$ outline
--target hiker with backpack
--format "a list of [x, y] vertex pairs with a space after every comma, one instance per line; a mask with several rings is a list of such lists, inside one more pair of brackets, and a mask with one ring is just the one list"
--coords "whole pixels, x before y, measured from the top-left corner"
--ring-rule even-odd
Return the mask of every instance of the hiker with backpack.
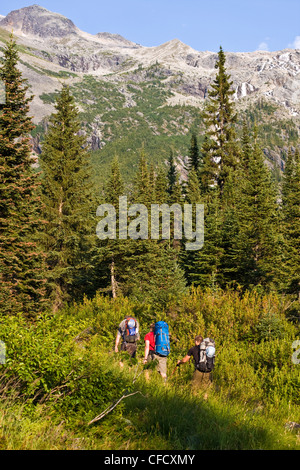
[[[154, 358], [155, 348], [155, 339], [154, 332], [155, 324], [153, 323], [150, 325], [149, 332], [145, 335], [144, 340], [145, 344], [143, 365], [148, 363], [148, 364], [156, 358]], [[145, 370], [145, 377], [148, 382], [149, 380], [149, 370]]]
[[177, 366], [187, 362], [193, 357], [195, 368], [193, 379], [193, 386], [208, 385], [212, 380], [211, 373], [214, 367], [215, 355], [215, 343], [212, 339], [208, 338], [203, 339], [201, 335], [195, 336], [195, 345], [191, 348], [190, 348], [185, 357], [177, 362]]
[[[167, 377], [167, 358], [170, 352], [170, 346], [169, 327], [167, 323], [163, 321], [159, 321], [154, 324], [151, 324], [149, 333], [145, 337], [145, 351], [144, 364], [153, 360], [157, 360], [157, 370], [166, 383]], [[147, 379], [149, 378], [147, 374]]]
[[145, 364], [150, 362], [154, 360], [155, 348], [155, 338], [154, 333], [155, 325], [156, 324], [152, 323], [149, 329], [150, 331], [145, 335], [144, 339], [145, 345], [144, 358], [143, 363]]
[[122, 338], [121, 351], [127, 351], [133, 359], [136, 356], [137, 342], [140, 338], [139, 329], [139, 323], [134, 317], [130, 316], [126, 316], [123, 321], [119, 325], [115, 342], [115, 351], [117, 354], [120, 341]]

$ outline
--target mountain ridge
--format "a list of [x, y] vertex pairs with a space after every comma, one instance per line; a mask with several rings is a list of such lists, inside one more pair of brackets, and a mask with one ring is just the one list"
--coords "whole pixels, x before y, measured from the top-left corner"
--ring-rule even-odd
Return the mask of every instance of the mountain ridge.
[[[119, 119], [113, 114], [119, 107], [119, 114], [127, 113], [121, 133], [128, 132], [133, 127], [147, 124], [152, 135], [160, 139], [164, 135], [186, 135], [195, 120], [198, 110], [203, 108], [210, 85], [215, 78], [217, 53], [209, 51], [197, 51], [176, 38], [157, 46], [146, 47], [129, 40], [120, 35], [107, 32], [92, 34], [80, 30], [72, 21], [60, 14], [51, 12], [37, 5], [13, 11], [0, 20], [0, 41], [6, 43], [12, 30], [20, 51], [20, 69], [29, 82], [35, 96], [31, 106], [34, 123], [40, 125], [54, 109], [54, 98], [62, 83], [68, 83], [75, 93], [79, 110], [83, 113], [85, 125], [93, 150], [103, 151], [105, 145], [110, 145], [115, 136], [106, 129], [114, 128], [109, 119]], [[281, 51], [226, 52], [226, 67], [232, 81], [233, 97], [239, 110], [252, 113], [251, 108], [266, 102], [265, 110], [270, 114], [266, 122], [260, 122], [264, 133], [264, 125], [273, 125], [275, 134], [282, 133], [275, 128], [281, 120], [293, 121], [293, 132], [300, 133], [300, 50], [285, 49]], [[273, 149], [267, 149], [268, 160], [277, 160], [282, 166], [281, 149], [272, 154]], [[187, 114], [187, 123], [180, 125], [181, 114]], [[178, 105], [184, 108], [180, 114], [177, 109]]]
[[[72, 21], [59, 14], [50, 12], [44, 8], [36, 5], [9, 12], [7, 16], [0, 20], [0, 27], [8, 31], [13, 30], [18, 39], [19, 43], [32, 49], [32, 53], [73, 72], [78, 73], [89, 73], [100, 76], [134, 70], [139, 66], [148, 67], [158, 62], [175, 73], [183, 73], [187, 83], [186, 90], [194, 97], [204, 98], [206, 89], [213, 78], [215, 71], [214, 67], [217, 53], [208, 51], [197, 51], [176, 38], [157, 46], [148, 47], [139, 45], [117, 34], [107, 33], [98, 33], [94, 35], [81, 31]], [[249, 52], [227, 52], [227, 66], [232, 78], [236, 99], [258, 94], [274, 101], [288, 109], [291, 115], [300, 115], [300, 89], [298, 80], [300, 76], [300, 50], [286, 49], [276, 52], [261, 51]]]

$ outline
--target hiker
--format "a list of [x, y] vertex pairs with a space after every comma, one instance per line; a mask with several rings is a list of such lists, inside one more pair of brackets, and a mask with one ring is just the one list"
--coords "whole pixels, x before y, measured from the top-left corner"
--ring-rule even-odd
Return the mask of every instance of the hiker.
[[[192, 356], [194, 360], [195, 369], [192, 381], [193, 388], [194, 387], [204, 386], [205, 388], [209, 386], [212, 380], [211, 371], [214, 366], [214, 354], [215, 350], [214, 346], [214, 342], [207, 337], [204, 341], [202, 335], [197, 335], [195, 338], [195, 345], [191, 348], [190, 348], [185, 357], [177, 362], [177, 366], [178, 366], [189, 361]], [[206, 350], [211, 351], [207, 348], [212, 348], [213, 356], [208, 358], [209, 364], [207, 364], [207, 355]], [[205, 361], [202, 363], [201, 361]]]
[[121, 351], [125, 351], [129, 353], [132, 358], [135, 358], [136, 354], [137, 346], [137, 342], [140, 338], [139, 331], [139, 322], [135, 318], [130, 316], [126, 316], [119, 326], [118, 329], [115, 342], [115, 351], [117, 354], [119, 343], [122, 338]]
[[167, 323], [163, 321], [159, 321], [155, 323], [154, 328], [155, 346], [154, 359], [158, 361], [157, 369], [165, 383], [167, 380], [167, 358], [170, 352], [170, 346], [169, 327]]
[[[166, 382], [167, 378], [167, 357], [170, 353], [170, 349], [169, 328], [167, 323], [162, 321], [158, 321], [158, 322], [151, 324], [149, 333], [147, 333], [144, 339], [145, 341], [145, 356], [143, 362], [145, 364], [155, 360], [157, 361], [157, 366], [156, 368], [165, 382]], [[149, 376], [148, 371], [145, 371], [146, 380], [149, 380]]]
[[155, 325], [156, 324], [152, 323], [149, 329], [150, 331], [145, 335], [144, 339], [145, 343], [145, 347], [144, 358], [143, 363], [145, 364], [154, 360], [155, 348], [155, 340], [154, 331]]
[[[149, 363], [155, 359], [154, 357], [155, 347], [155, 340], [154, 331], [155, 325], [156, 324], [152, 323], [149, 328], [149, 332], [145, 335], [144, 340], [145, 344], [144, 357], [143, 364]], [[145, 370], [145, 377], [148, 382], [149, 380], [149, 370]]]
[[191, 348], [189, 350], [184, 358], [180, 360], [178, 360], [177, 365], [178, 366], [181, 364], [188, 362], [193, 355], [193, 357], [196, 371], [197, 369], [196, 367], [199, 362], [200, 358], [200, 349], [199, 347], [202, 341], [203, 341], [203, 337], [200, 335], [199, 335], [195, 337], [195, 345]]

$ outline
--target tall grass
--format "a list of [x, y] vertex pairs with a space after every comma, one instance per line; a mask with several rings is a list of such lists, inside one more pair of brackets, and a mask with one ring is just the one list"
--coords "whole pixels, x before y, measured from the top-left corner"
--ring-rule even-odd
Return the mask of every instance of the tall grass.
[[[7, 358], [6, 364], [1, 366], [0, 389], [0, 449], [139, 449], [143, 450], [260, 449], [299, 449], [299, 435], [289, 424], [293, 422], [300, 423], [299, 402], [299, 365], [291, 363], [292, 342], [299, 337], [298, 327], [287, 320], [287, 300], [276, 295], [247, 294], [242, 296], [235, 292], [215, 292], [195, 290], [175, 302], [171, 300], [165, 311], [157, 312], [152, 307], [123, 298], [113, 300], [99, 295], [78, 305], [71, 305], [55, 316], [43, 316], [34, 324], [27, 324], [22, 317], [2, 318], [1, 339], [6, 344]], [[160, 319], [168, 321], [171, 333], [171, 353], [168, 359], [169, 379], [165, 386], [156, 370], [151, 370], [150, 381], [146, 380], [143, 363], [143, 338], [151, 321]], [[193, 365], [189, 363], [175, 368], [178, 359], [183, 357], [192, 345], [194, 336], [199, 333], [213, 337], [216, 341], [217, 353], [212, 385], [208, 390], [191, 388]], [[124, 353], [114, 354], [113, 347], [117, 326], [127, 313], [137, 315], [141, 325], [141, 338], [136, 359], [132, 360]], [[92, 425], [87, 424], [120, 398], [129, 396]]]

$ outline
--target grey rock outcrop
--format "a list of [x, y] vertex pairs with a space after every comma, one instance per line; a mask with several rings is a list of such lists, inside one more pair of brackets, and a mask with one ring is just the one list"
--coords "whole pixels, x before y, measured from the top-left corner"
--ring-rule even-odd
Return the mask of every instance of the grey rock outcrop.
[[72, 21], [57, 13], [53, 13], [38, 5], [35, 5], [12, 11], [0, 21], [0, 27], [8, 29], [13, 29], [14, 33], [23, 32], [23, 33], [44, 38], [54, 37], [59, 38], [77, 33], [77, 29]]

